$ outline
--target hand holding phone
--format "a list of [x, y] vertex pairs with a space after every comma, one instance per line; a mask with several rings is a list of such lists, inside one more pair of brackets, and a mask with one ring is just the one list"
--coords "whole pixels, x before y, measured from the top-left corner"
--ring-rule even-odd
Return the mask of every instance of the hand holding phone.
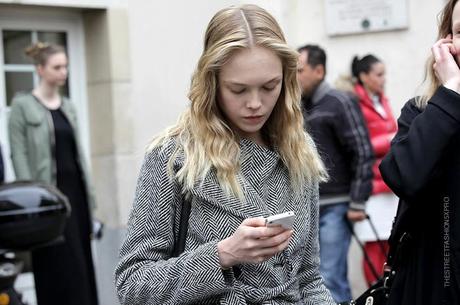
[[450, 33], [448, 36], [444, 38], [439, 40], [433, 45], [432, 50], [434, 61], [433, 68], [438, 79], [445, 87], [460, 93], [460, 69], [458, 63], [459, 55], [453, 43], [452, 36]]
[[[244, 220], [233, 234], [227, 238], [218, 242], [217, 249], [220, 263], [223, 268], [228, 268], [240, 263], [259, 263], [268, 260], [274, 255], [286, 249], [294, 231], [281, 227], [282, 223], [288, 227], [292, 227], [293, 215], [287, 216], [274, 215], [278, 217], [272, 217], [268, 219], [263, 217], [248, 218]], [[267, 225], [276, 227], [267, 228]]]
[[266, 218], [265, 219], [265, 225], [268, 227], [277, 226], [281, 226], [286, 229], [288, 230], [292, 229], [293, 224], [295, 219], [295, 213], [292, 211], [291, 211], [279, 214], [270, 216]]

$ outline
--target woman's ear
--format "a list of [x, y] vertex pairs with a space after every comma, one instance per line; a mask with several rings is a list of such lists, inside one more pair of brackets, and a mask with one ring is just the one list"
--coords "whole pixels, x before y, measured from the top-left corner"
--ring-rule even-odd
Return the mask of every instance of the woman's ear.
[[37, 65], [36, 66], [37, 74], [41, 77], [43, 73], [44, 66], [40, 64], [39, 64]]
[[368, 74], [364, 72], [360, 72], [359, 75], [359, 80], [361, 80], [361, 82], [366, 83], [368, 76]]

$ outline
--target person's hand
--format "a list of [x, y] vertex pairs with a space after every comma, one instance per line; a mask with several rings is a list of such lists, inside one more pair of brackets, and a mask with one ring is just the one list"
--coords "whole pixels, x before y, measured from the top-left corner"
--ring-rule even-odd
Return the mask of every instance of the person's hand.
[[352, 222], [356, 222], [364, 220], [366, 218], [366, 214], [365, 211], [355, 210], [348, 210], [347, 213], [347, 218]]
[[457, 52], [452, 42], [452, 36], [449, 34], [447, 37], [439, 40], [433, 45], [432, 49], [432, 53], [434, 57], [435, 63], [433, 64], [433, 68], [440, 82], [447, 88], [455, 91], [460, 93], [460, 69], [455, 59]]
[[228, 268], [241, 263], [258, 263], [266, 260], [285, 249], [288, 245], [293, 232], [292, 230], [287, 230], [280, 226], [274, 227], [265, 227], [265, 218], [259, 217], [257, 218], [249, 218], [243, 221], [232, 236], [219, 242], [217, 245], [220, 262], [223, 268]]

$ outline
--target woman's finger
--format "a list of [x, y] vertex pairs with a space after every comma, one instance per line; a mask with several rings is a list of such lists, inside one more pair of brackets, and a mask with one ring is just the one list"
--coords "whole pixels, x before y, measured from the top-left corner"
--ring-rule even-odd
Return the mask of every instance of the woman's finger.
[[439, 39], [432, 47], [431, 49], [434, 57], [436, 61], [440, 61], [443, 58], [441, 53], [440, 52], [441, 46], [445, 44], [452, 44], [452, 39], [448, 38], [442, 38], [444, 39]]
[[275, 236], [261, 240], [260, 239], [259, 246], [262, 248], [270, 248], [275, 247], [287, 241], [292, 237], [293, 232], [294, 231], [291, 230], [284, 232]]
[[281, 232], [290, 231], [281, 226], [274, 226], [272, 227], [262, 227], [258, 228], [260, 231], [261, 237], [271, 237], [283, 233]]
[[265, 218], [261, 217], [256, 217], [252, 218], [248, 218], [244, 220], [243, 220], [242, 224], [248, 226], [253, 227], [257, 227], [264, 226], [265, 224]]
[[453, 44], [454, 43], [450, 43], [446, 44], [449, 50], [450, 54], [455, 55], [453, 56], [457, 55], [457, 50]]
[[434, 46], [438, 45], [438, 46], [442, 44], [452, 42], [452, 39], [450, 38], [446, 38], [448, 37], [440, 39], [439, 40], [435, 42]]
[[262, 248], [254, 252], [259, 257], [271, 257], [276, 254], [286, 249], [290, 241], [290, 239], [288, 239], [283, 242], [277, 245], [272, 247]]
[[445, 44], [441, 44], [439, 48], [440, 59], [443, 60], [449, 59], [448, 58], [449, 56], [453, 56], [450, 54], [449, 47]]
[[441, 61], [441, 56], [440, 49], [440, 45], [433, 45], [433, 47], [431, 48], [433, 56], [435, 61], [437, 62]]

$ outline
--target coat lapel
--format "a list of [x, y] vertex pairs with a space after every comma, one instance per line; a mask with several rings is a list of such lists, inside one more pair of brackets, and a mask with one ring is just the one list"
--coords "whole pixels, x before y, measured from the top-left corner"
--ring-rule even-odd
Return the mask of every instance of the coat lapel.
[[238, 178], [242, 186], [245, 197], [244, 200], [225, 194], [219, 184], [215, 170], [211, 170], [204, 180], [198, 183], [195, 188], [191, 191], [192, 195], [210, 204], [214, 205], [217, 209], [233, 215], [241, 220], [253, 217], [263, 217], [268, 216], [272, 213], [267, 203], [269, 199], [269, 189], [267, 189], [265, 181], [273, 172], [279, 164], [279, 156], [277, 152], [260, 146], [249, 140], [244, 139], [240, 141], [241, 157], [241, 169]]

